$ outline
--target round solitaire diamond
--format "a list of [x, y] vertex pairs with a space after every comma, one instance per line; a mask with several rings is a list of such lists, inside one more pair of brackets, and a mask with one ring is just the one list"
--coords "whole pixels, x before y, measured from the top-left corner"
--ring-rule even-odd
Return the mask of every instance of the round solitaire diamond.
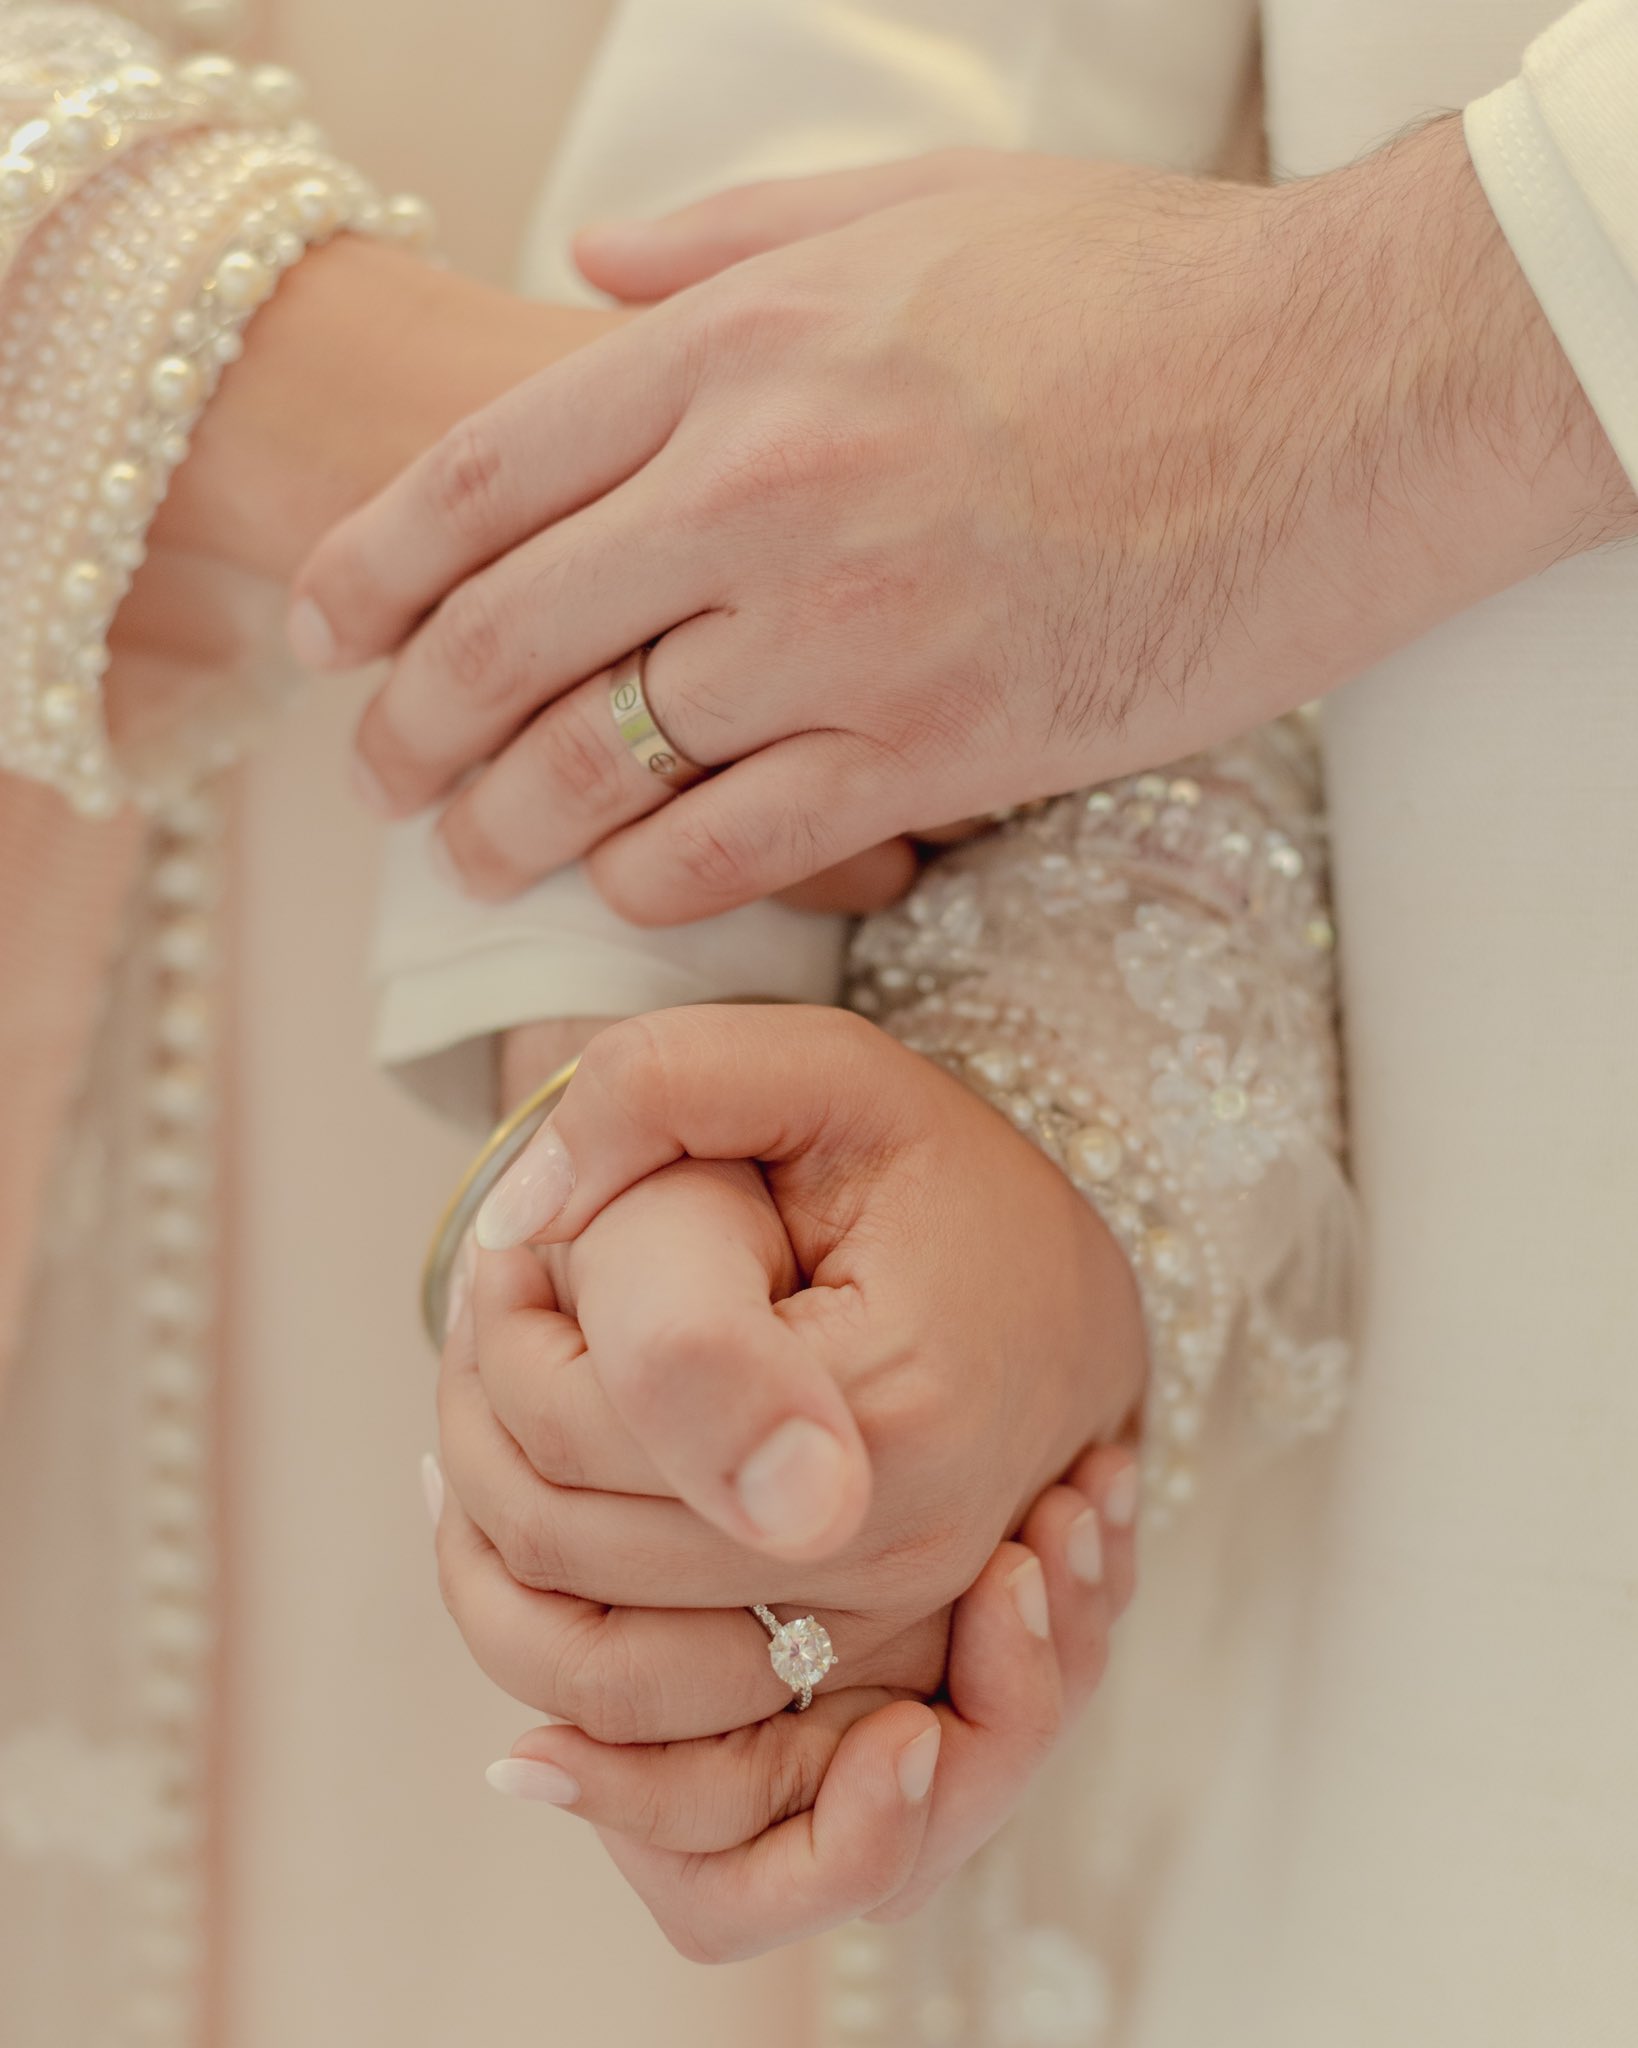
[[838, 1661], [827, 1631], [812, 1615], [782, 1624], [772, 1624], [769, 1654], [774, 1671], [793, 1693], [800, 1694], [803, 1706], [810, 1701], [814, 1689]]

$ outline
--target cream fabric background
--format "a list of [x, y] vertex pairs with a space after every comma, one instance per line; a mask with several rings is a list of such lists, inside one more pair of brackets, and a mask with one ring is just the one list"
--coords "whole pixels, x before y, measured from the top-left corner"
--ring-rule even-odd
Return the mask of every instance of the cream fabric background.
[[[1359, 1171], [1374, 1238], [1364, 1379], [1335, 1482], [1302, 1545], [1310, 1593], [1236, 1636], [1254, 1672], [1221, 1724], [1225, 1750], [1151, 1937], [1143, 2048], [1451, 2048], [1626, 2047], [1638, 2001], [1632, 1728], [1638, 1705], [1638, 1507], [1629, 1476], [1638, 1409], [1624, 1271], [1638, 1195], [1631, 878], [1638, 865], [1638, 604], [1629, 554], [1572, 564], [1450, 625], [1343, 694], [1327, 714]], [[241, 1119], [246, 1235], [235, 1270], [239, 1385], [232, 1450], [240, 1590], [230, 1786], [232, 2048], [459, 2040], [619, 2048], [648, 2036], [678, 2048], [782, 2038], [778, 2001], [798, 1958], [710, 1976], [674, 1963], [571, 1820], [492, 1802], [478, 1773], [521, 1723], [465, 1666], [436, 1604], [413, 1470], [430, 1428], [407, 1258], [458, 1148], [359, 1073], [367, 1026], [362, 993], [317, 1015], [310, 988], [351, 989], [369, 920], [370, 835], [341, 790], [345, 705], [315, 698], [253, 772], [248, 821]], [[342, 146], [441, 199], [452, 233], [499, 271], [546, 148], [541, 82], [562, 51], [564, 99], [593, 23], [580, 9], [489, 5], [416, 46], [383, 0], [307, 1], [283, 15], [281, 50], [312, 73]], [[1509, 77], [1553, 0], [1270, 0], [1266, 22], [1274, 161], [1294, 172], [1324, 167]], [[441, 115], [456, 89], [485, 119]]]
[[[709, 1974], [677, 1960], [617, 1878], [591, 1831], [568, 1816], [510, 1805], [486, 1789], [481, 1771], [531, 1721], [472, 1668], [438, 1599], [416, 1465], [432, 1439], [432, 1370], [413, 1313], [416, 1250], [466, 1147], [367, 1069], [370, 1017], [361, 971], [373, 917], [378, 837], [345, 788], [344, 750], [357, 692], [310, 695], [249, 771], [242, 860], [235, 1204], [242, 1231], [231, 1266], [229, 1493], [234, 1595], [230, 1641], [224, 2038], [236, 2048], [417, 2048], [463, 2040], [494, 2048], [707, 2048], [779, 2037], [775, 2000], [798, 1957]], [[446, 245], [461, 262], [503, 280], [603, 10], [585, 0], [490, 0], [460, 9], [378, 0], [279, 0], [270, 46], [312, 80], [318, 113], [340, 148], [393, 182], [437, 197]]]

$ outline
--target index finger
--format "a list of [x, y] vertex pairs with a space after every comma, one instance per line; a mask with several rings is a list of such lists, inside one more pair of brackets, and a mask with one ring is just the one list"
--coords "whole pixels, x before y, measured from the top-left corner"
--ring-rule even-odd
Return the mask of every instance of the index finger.
[[476, 1236], [486, 1249], [501, 1250], [525, 1241], [560, 1242], [575, 1237], [609, 1201], [639, 1180], [680, 1158], [758, 1160], [775, 1166], [801, 1159], [819, 1173], [827, 1160], [845, 1161], [850, 1169], [897, 1151], [905, 1134], [901, 1107], [909, 1081], [959, 1088], [883, 1032], [846, 1011], [795, 1005], [694, 1005], [627, 1020], [599, 1034], [587, 1048], [563, 1099], [492, 1193], [476, 1220]]
[[681, 322], [662, 311], [644, 316], [557, 362], [456, 426], [373, 499], [336, 526], [294, 578], [288, 628], [292, 651], [310, 668], [356, 667], [392, 652], [451, 589], [520, 542], [605, 494], [642, 468], [666, 442], [686, 406], [692, 374]]

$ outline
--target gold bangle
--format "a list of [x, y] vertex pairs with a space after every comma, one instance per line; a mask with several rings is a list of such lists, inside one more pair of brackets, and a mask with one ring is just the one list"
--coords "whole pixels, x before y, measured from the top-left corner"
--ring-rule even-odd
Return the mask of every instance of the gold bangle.
[[[439, 1220], [423, 1263], [421, 1285], [422, 1324], [435, 1351], [441, 1354], [445, 1340], [449, 1281], [456, 1257], [486, 1197], [554, 1109], [579, 1068], [580, 1054], [559, 1068], [499, 1124], [466, 1171]], [[772, 1007], [794, 1000], [773, 994], [721, 997], [706, 1005]]]
[[443, 1352], [450, 1278], [456, 1257], [484, 1201], [560, 1101], [579, 1065], [578, 1055], [557, 1070], [505, 1118], [492, 1133], [459, 1182], [434, 1231], [422, 1268], [421, 1307], [423, 1325], [435, 1352]]

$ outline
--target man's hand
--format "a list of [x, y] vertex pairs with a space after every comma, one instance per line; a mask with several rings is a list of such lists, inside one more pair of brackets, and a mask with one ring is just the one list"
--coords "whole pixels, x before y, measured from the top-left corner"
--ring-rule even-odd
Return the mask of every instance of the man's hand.
[[[675, 285], [748, 248], [753, 253], [478, 415], [326, 541], [301, 575], [306, 652], [349, 663], [396, 651], [395, 669], [361, 728], [362, 755], [393, 809], [418, 809], [496, 754], [460, 801], [481, 819], [487, 784], [553, 826], [530, 841], [536, 872], [590, 849], [591, 873], [615, 906], [637, 921], [686, 921], [771, 892], [897, 833], [1175, 757], [1308, 699], [1455, 610], [1575, 549], [1638, 526], [1638, 506], [1491, 215], [1452, 120], [1334, 175], [1269, 191], [1041, 157], [884, 172], [763, 192], [750, 224], [696, 211], [692, 261], [586, 256], [624, 289]], [[672, 798], [633, 762], [585, 750], [608, 722], [602, 669], [653, 639], [647, 694], [673, 744], [722, 773]], [[486, 870], [476, 831], [452, 848], [480, 889], [521, 886], [528, 873]]]
[[[576, 1182], [556, 1220], [537, 1216], [547, 1248], [483, 1254], [445, 1353], [439, 1416], [451, 1497], [440, 1536], [446, 1594], [479, 1663], [512, 1694], [609, 1742], [662, 1742], [724, 1732], [765, 1718], [787, 1699], [744, 1608], [756, 1602], [816, 1611], [832, 1628], [845, 1683], [933, 1692], [944, 1671], [949, 1606], [1086, 1444], [1117, 1437], [1139, 1400], [1145, 1355], [1134, 1286], [1119, 1248], [1055, 1167], [961, 1085], [858, 1019], [830, 1011], [701, 1007], [618, 1026], [594, 1041], [541, 1149], [578, 1165]], [[538, 1198], [540, 1153], [519, 1162]]]

